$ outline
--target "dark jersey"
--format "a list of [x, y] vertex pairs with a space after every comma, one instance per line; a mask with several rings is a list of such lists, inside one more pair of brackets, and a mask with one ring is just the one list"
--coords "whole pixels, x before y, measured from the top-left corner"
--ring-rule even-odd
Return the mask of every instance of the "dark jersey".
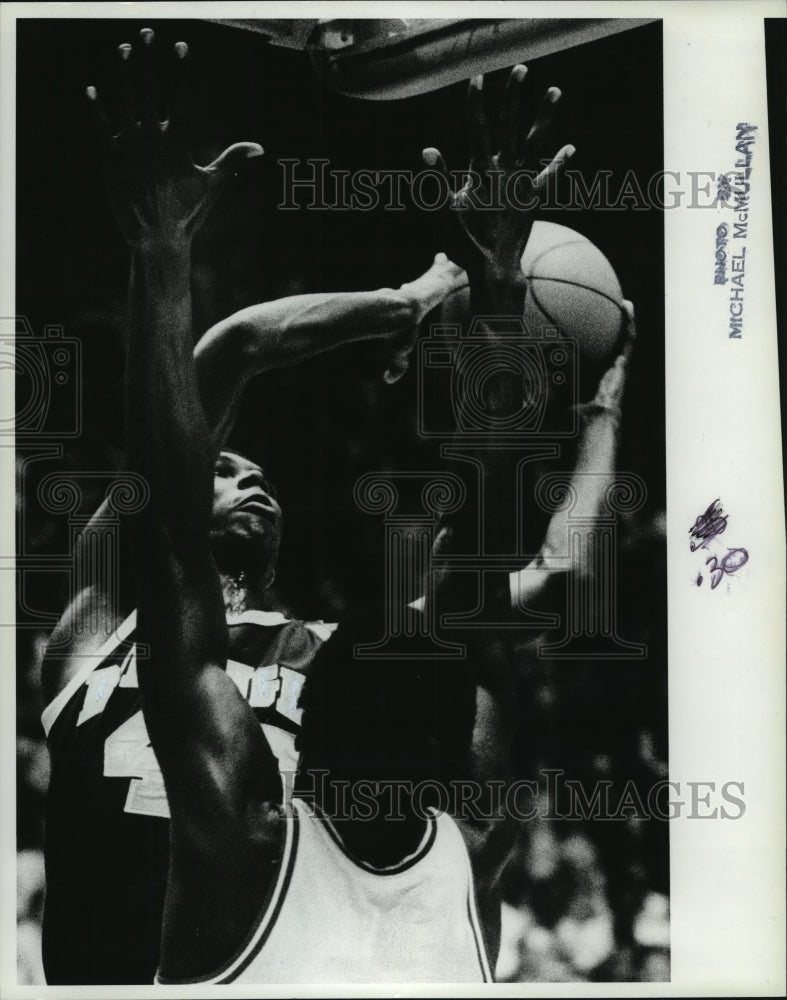
[[[47, 887], [43, 933], [43, 959], [48, 984], [152, 984], [157, 966], [168, 857], [168, 810], [162, 777], [145, 729], [136, 672], [135, 618], [133, 614], [45, 709], [42, 718], [52, 759], [46, 814], [46, 865]], [[293, 742], [301, 721], [298, 699], [307, 669], [322, 642], [328, 638], [335, 626], [289, 620], [279, 613], [251, 611], [228, 621], [230, 649], [227, 671], [257, 715], [271, 750], [271, 766], [293, 773], [297, 760]]]

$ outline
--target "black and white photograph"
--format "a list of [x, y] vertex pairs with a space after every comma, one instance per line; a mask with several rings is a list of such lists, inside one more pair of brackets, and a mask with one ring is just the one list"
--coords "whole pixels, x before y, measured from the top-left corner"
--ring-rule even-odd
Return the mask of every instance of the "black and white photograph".
[[[734, 61], [731, 7], [720, 3], [717, 45], [675, 14], [687, 4], [567, 4], [441, 5], [302, 4], [277, 18], [281, 5], [5, 4], [2, 46], [14, 64], [3, 76], [3, 249], [13, 266], [2, 280], [3, 461], [15, 459], [15, 502], [4, 522], [4, 638], [16, 670], [3, 772], [9, 878], [2, 995], [44, 996], [47, 987], [104, 987], [109, 997], [136, 987], [331, 995], [354, 983], [376, 995], [454, 995], [477, 984], [523, 984], [521, 995], [625, 995], [779, 994], [784, 974], [784, 519], [776, 312], [783, 293], [784, 183], [784, 5], [757, 2], [741, 36], [755, 72]], [[712, 58], [740, 97], [707, 104]]]

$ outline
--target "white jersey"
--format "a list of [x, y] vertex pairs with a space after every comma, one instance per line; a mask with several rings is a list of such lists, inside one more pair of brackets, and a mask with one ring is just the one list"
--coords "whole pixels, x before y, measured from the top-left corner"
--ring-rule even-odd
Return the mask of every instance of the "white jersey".
[[[396, 865], [381, 870], [350, 857], [331, 822], [304, 802], [293, 797], [279, 877], [244, 947], [216, 974], [187, 982], [264, 984], [268, 983], [429, 982], [451, 983], [493, 981], [477, 917], [472, 871], [466, 845], [457, 824], [447, 815], [430, 815], [424, 837], [416, 851]], [[176, 981], [157, 976], [157, 983], [168, 984]]]

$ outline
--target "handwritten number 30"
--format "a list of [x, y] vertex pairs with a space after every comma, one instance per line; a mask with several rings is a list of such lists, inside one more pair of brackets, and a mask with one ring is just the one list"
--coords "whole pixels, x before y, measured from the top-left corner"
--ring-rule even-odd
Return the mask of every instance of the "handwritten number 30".
[[749, 560], [748, 552], [742, 548], [734, 548], [728, 550], [727, 554], [722, 558], [719, 564], [716, 556], [712, 555], [708, 556], [705, 564], [713, 563], [709, 570], [711, 577], [711, 589], [715, 589], [725, 574], [732, 574], [742, 567]]

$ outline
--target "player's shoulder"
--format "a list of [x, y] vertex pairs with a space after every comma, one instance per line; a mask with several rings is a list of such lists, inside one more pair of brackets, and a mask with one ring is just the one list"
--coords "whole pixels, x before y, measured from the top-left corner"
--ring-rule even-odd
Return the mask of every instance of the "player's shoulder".
[[[59, 675], [60, 683], [51, 686], [51, 694], [46, 699], [41, 721], [48, 738], [56, 722], [61, 730], [64, 723], [58, 722], [80, 711], [75, 724], [85, 721], [86, 705], [79, 709], [80, 692], [85, 689], [85, 705], [89, 703], [90, 717], [100, 715], [118, 687], [137, 688], [135, 646], [136, 613], [132, 612], [101, 642], [91, 637], [90, 648], [71, 645]], [[238, 684], [238, 671], [242, 675], [239, 687], [247, 686], [247, 675], [256, 668], [281, 667], [302, 674], [306, 672], [319, 649], [337, 629], [337, 623], [289, 617], [280, 611], [248, 610], [227, 620], [230, 631], [228, 674]], [[50, 644], [48, 670], [56, 671]]]
[[[56, 721], [63, 715], [66, 708], [79, 699], [79, 692], [94, 686], [94, 697], [89, 701], [90, 715], [97, 715], [118, 683], [136, 688], [133, 633], [136, 625], [136, 613], [132, 612], [125, 619], [117, 621], [111, 629], [107, 626], [101, 633], [97, 630], [86, 636], [81, 644], [73, 640], [65, 656], [58, 657], [57, 648], [50, 639], [42, 667], [42, 676], [48, 669], [52, 674], [60, 667], [58, 674], [59, 684], [43, 685], [45, 707], [41, 717], [45, 734], [48, 738]], [[88, 707], [86, 703], [82, 708], [79, 721], [83, 721]]]
[[125, 618], [113, 605], [105, 591], [95, 586], [88, 586], [79, 591], [69, 604], [47, 640], [41, 667], [41, 686], [44, 704], [48, 705], [68, 686], [76, 674], [86, 674], [85, 665], [88, 660], [94, 662]]
[[302, 619], [288, 615], [281, 611], [270, 611], [250, 609], [228, 618], [228, 626], [256, 626], [262, 629], [273, 629], [290, 631], [296, 633], [306, 629], [323, 642], [329, 639], [338, 626], [337, 622], [326, 621], [322, 619]]
[[248, 610], [239, 615], [228, 618], [230, 641], [230, 658], [254, 666], [279, 663], [297, 670], [305, 669], [325, 642], [329, 640], [338, 625], [322, 620], [306, 620], [287, 616], [279, 611]]
[[300, 622], [299, 624], [313, 634], [322, 642], [326, 642], [334, 633], [338, 627], [339, 622], [327, 622], [322, 619]]

